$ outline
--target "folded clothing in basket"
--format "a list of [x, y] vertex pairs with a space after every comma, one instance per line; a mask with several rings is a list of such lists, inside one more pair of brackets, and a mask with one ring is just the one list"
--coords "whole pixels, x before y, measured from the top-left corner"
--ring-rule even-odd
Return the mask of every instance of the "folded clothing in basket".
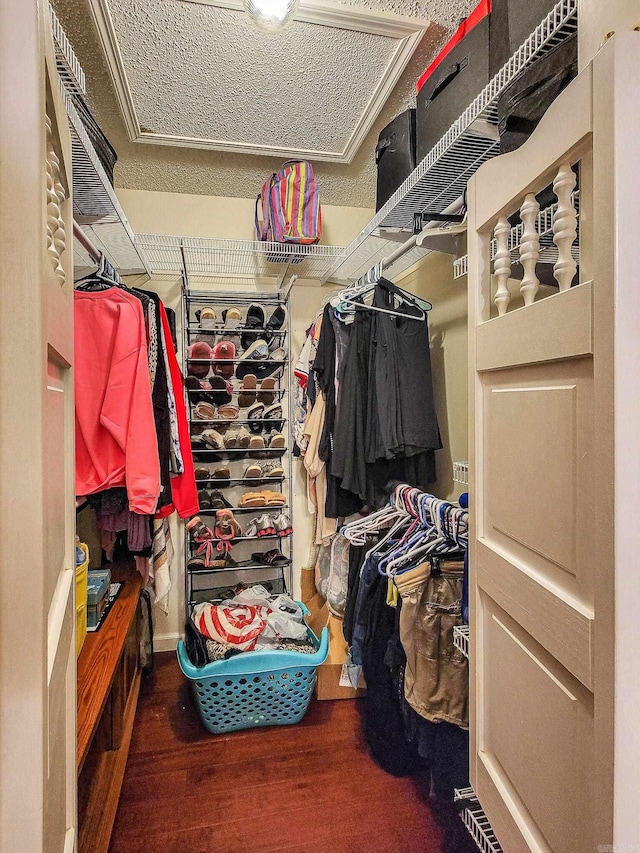
[[317, 651], [308, 638], [308, 631], [301, 608], [291, 597], [285, 594], [271, 596], [263, 586], [256, 585], [238, 593], [235, 597], [216, 605], [207, 602], [195, 605], [191, 619], [185, 627], [185, 640], [188, 654], [193, 664], [200, 667], [209, 661], [225, 659], [242, 651], [263, 650], [285, 650], [313, 654]]

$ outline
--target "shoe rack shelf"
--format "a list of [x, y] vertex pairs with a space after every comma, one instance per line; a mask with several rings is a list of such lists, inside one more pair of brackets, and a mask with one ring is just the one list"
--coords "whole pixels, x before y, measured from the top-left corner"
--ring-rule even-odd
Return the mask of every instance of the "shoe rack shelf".
[[[231, 506], [230, 508], [234, 514], [239, 513], [257, 513], [258, 511], [265, 512], [267, 511], [268, 507], [264, 506], [254, 507], [242, 506]], [[202, 516], [213, 515], [217, 512], [217, 508], [206, 508], [200, 510], [199, 515]], [[283, 511], [289, 511], [290, 508], [287, 504], [279, 507], [276, 509]], [[274, 510], [274, 507], [270, 508]]]
[[[244, 532], [252, 522], [265, 514], [274, 518], [283, 513], [290, 517], [292, 480], [291, 443], [287, 394], [291, 382], [289, 319], [287, 300], [275, 293], [202, 290], [185, 287], [183, 291], [183, 357], [185, 376], [211, 361], [211, 368], [205, 377], [198, 377], [205, 387], [186, 390], [186, 395], [195, 467], [209, 470], [211, 476], [197, 480], [198, 490], [218, 491], [241, 526], [241, 534], [235, 538], [229, 555], [238, 566], [188, 566], [199, 547], [185, 531], [185, 599], [188, 616], [192, 606], [197, 602], [228, 597], [237, 584], [271, 583], [274, 592], [291, 589], [292, 533], [245, 536]], [[220, 432], [223, 440], [227, 430], [245, 427], [253, 437], [262, 436], [266, 447], [208, 447], [196, 439], [205, 428]], [[246, 417], [250, 408], [238, 406], [240, 394], [258, 399], [262, 378], [274, 378], [276, 387], [263, 389], [274, 398], [266, 407], [277, 402], [282, 406], [281, 416], [265, 418]], [[228, 340], [241, 345], [231, 358], [188, 358], [188, 347], [199, 339], [213, 347], [217, 342]], [[270, 490], [283, 492], [285, 502], [281, 505], [239, 506], [243, 494]], [[239, 418], [197, 417], [196, 406], [203, 401], [216, 407], [231, 404], [239, 407]], [[255, 341], [263, 339], [266, 331], [271, 339], [269, 352], [265, 358], [247, 359], [242, 355]], [[275, 460], [284, 472], [276, 476], [246, 476], [247, 466], [267, 465]], [[280, 307], [284, 308], [286, 317], [281, 327], [273, 331], [264, 329], [273, 313]], [[214, 531], [217, 507], [204, 507], [199, 514], [204, 523]], [[225, 325], [221, 313], [232, 308], [240, 309], [241, 319], [237, 326]], [[268, 447], [269, 434], [274, 430], [284, 435], [285, 447]], [[252, 373], [258, 376], [257, 387], [253, 393], [243, 386], [244, 375]], [[283, 556], [279, 561], [252, 559], [266, 553], [278, 547]], [[252, 313], [265, 315], [257, 327], [247, 320], [247, 313], [253, 304]], [[198, 313], [205, 307], [213, 308], [217, 319], [206, 317], [202, 324]], [[206, 386], [216, 375], [225, 380], [226, 388]], [[215, 470], [226, 468], [232, 477], [215, 476]], [[284, 358], [271, 358], [274, 349], [284, 349]], [[277, 368], [263, 377], [260, 365]], [[236, 375], [239, 365], [245, 365], [239, 380]], [[170, 240], [164, 247], [168, 252], [176, 241]], [[167, 255], [164, 272], [173, 263]], [[213, 539], [212, 546], [215, 552], [219, 539]]]
[[[211, 575], [247, 571], [267, 569], [274, 569], [273, 565], [265, 563], [251, 563], [240, 563], [236, 568], [221, 567], [200, 568], [190, 569], [192, 575]], [[285, 562], [277, 564], [274, 568], [284, 568], [290, 565], [290, 559]], [[193, 598], [190, 603], [193, 604]]]

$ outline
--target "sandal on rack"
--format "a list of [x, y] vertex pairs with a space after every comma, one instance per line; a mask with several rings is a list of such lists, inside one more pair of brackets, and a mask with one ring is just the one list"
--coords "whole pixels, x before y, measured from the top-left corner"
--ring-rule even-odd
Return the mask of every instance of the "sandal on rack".
[[251, 479], [260, 478], [262, 472], [260, 465], [254, 463], [249, 465], [245, 468], [244, 475], [243, 474], [244, 479]]
[[216, 468], [211, 476], [212, 479], [216, 481], [218, 486], [221, 488], [231, 485], [230, 484], [231, 475], [229, 467], [219, 467], [221, 468]]
[[210, 448], [214, 450], [220, 450], [224, 448], [224, 439], [220, 432], [214, 429], [205, 429], [199, 438]]
[[274, 431], [269, 435], [269, 448], [276, 449], [284, 449], [286, 445], [286, 441], [285, 436], [281, 433]]
[[272, 461], [264, 464], [261, 470], [261, 477], [267, 480], [271, 478], [278, 478], [284, 476], [284, 469], [280, 463], [276, 461]]
[[238, 403], [239, 407], [244, 408], [252, 406], [256, 399], [256, 394], [257, 380], [255, 375], [251, 373], [247, 373], [244, 377], [241, 385], [239, 389]]
[[273, 404], [276, 395], [275, 392], [275, 388], [276, 382], [274, 378], [266, 378], [261, 381], [260, 385], [260, 389], [257, 393], [257, 400], [267, 406]]
[[275, 548], [256, 556], [260, 557], [265, 564], [270, 565], [280, 565], [289, 563], [289, 559], [277, 548]]
[[198, 420], [214, 420], [216, 415], [216, 410], [214, 405], [208, 402], [199, 402], [194, 408], [194, 418]]
[[226, 499], [222, 493], [218, 490], [213, 490], [210, 495], [211, 509], [220, 509], [231, 508], [232, 504], [228, 501]]
[[263, 492], [255, 492], [249, 491], [242, 495], [239, 502], [239, 507], [243, 508], [262, 507], [267, 505], [267, 500]]
[[240, 426], [237, 431], [237, 446], [240, 448], [245, 449], [249, 447], [251, 436], [251, 434], [248, 429], [244, 426]]
[[219, 539], [228, 542], [241, 535], [241, 528], [230, 509], [221, 509], [216, 512], [215, 536]]
[[236, 406], [229, 403], [218, 406], [218, 415], [223, 419], [228, 421], [238, 419], [239, 413], [239, 408]]

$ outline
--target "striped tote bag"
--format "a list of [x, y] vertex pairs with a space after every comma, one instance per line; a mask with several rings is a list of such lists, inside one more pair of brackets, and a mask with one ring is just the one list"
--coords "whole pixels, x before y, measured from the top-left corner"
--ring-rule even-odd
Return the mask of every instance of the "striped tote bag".
[[318, 188], [312, 164], [307, 161], [288, 161], [263, 184], [261, 193], [257, 196], [255, 212], [255, 221], [258, 240], [293, 245], [311, 245], [319, 242], [321, 235], [321, 211]]

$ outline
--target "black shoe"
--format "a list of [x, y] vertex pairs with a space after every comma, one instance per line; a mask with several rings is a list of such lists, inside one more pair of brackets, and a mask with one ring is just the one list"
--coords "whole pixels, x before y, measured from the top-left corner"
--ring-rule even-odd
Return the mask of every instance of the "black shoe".
[[[248, 308], [245, 323], [246, 330], [241, 334], [241, 341], [243, 349], [247, 349], [261, 334], [265, 325], [265, 315], [262, 307], [252, 303]], [[250, 331], [254, 329], [257, 331]]]
[[272, 333], [281, 329], [286, 319], [286, 308], [282, 305], [278, 305], [269, 319], [265, 327], [265, 338], [270, 345], [273, 340], [274, 336]]
[[209, 381], [213, 392], [209, 392], [209, 399], [218, 406], [226, 404], [231, 401], [232, 397], [228, 390], [227, 382], [220, 376], [212, 376]]
[[217, 490], [213, 490], [210, 495], [211, 508], [215, 509], [232, 508], [233, 506], [224, 496], [221, 492]]

